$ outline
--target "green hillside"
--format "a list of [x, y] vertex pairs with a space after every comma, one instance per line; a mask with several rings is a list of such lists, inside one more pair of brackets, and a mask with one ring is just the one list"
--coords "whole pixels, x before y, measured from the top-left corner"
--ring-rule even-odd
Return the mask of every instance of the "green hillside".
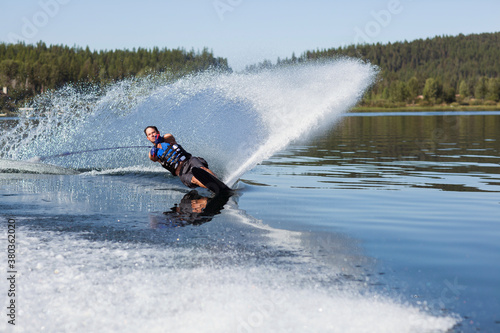
[[[359, 58], [378, 66], [381, 70], [380, 79], [365, 96], [362, 104], [373, 106], [399, 106], [416, 103], [424, 105], [431, 105], [457, 102], [461, 104], [477, 103], [488, 104], [497, 104], [500, 100], [500, 32], [452, 36], [440, 36], [429, 39], [383, 44], [366, 44], [304, 52], [301, 56], [288, 58], [283, 60], [278, 59], [276, 66], [285, 66], [302, 62], [346, 56]], [[246, 68], [252, 70], [270, 66], [270, 61]]]
[[[496, 106], [500, 101], [500, 32], [452, 36], [445, 36], [386, 44], [365, 44], [304, 52], [301, 56], [277, 60], [276, 65], [269, 61], [247, 67], [249, 71], [279, 66], [289, 66], [299, 63], [346, 56], [359, 58], [378, 66], [380, 70], [379, 80], [366, 94], [361, 105], [371, 107], [393, 107], [446, 105], [487, 105]], [[191, 73], [212, 68], [229, 71], [227, 59], [216, 57], [206, 49], [200, 52], [164, 48], [99, 51], [59, 45], [48, 46], [41, 42], [35, 45], [0, 43], [0, 87], [7, 87], [8, 95], [0, 93], [0, 110], [15, 110], [35, 95], [50, 89], [58, 88], [68, 83], [103, 85], [126, 78], [162, 73], [172, 79]]]
[[14, 110], [35, 95], [50, 89], [58, 88], [68, 83], [89, 84], [97, 84], [102, 85], [129, 77], [146, 75], [150, 73], [164, 73], [170, 78], [175, 78], [186, 74], [213, 68], [229, 71], [227, 59], [214, 57], [206, 48], [200, 52], [163, 48], [123, 50], [97, 51], [92, 51], [88, 48], [71, 47], [59, 45], [48, 46], [40, 41], [37, 45], [28, 45], [23, 43], [13, 44], [0, 43], [0, 88], [7, 87], [8, 95], [0, 93], [0, 110]]

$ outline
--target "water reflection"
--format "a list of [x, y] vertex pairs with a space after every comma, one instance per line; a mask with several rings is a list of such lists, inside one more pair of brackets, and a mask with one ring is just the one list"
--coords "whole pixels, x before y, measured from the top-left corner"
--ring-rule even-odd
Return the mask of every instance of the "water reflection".
[[[282, 173], [290, 172], [304, 176], [316, 177], [316, 187], [310, 178], [306, 181], [308, 187], [363, 188], [398, 189], [402, 187], [431, 188], [447, 191], [478, 191], [497, 192], [500, 178], [500, 115], [463, 115], [446, 114], [431, 116], [355, 116], [345, 117], [337, 126], [324, 136], [308, 141], [303, 141], [279, 154], [264, 164], [283, 166]], [[266, 184], [272, 184], [263, 178], [258, 180]], [[299, 182], [296, 187], [303, 187]]]
[[200, 225], [209, 222], [224, 209], [224, 205], [228, 202], [230, 195], [226, 194], [220, 194], [214, 197], [201, 196], [196, 190], [192, 190], [183, 197], [178, 204], [176, 204], [167, 211], [163, 212], [163, 216], [154, 215], [150, 215], [150, 225], [152, 229], [166, 228], [183, 227], [189, 225]]
[[328, 149], [341, 155], [347, 153], [356, 153], [357, 158], [363, 157], [378, 161], [391, 159], [402, 160], [437, 161], [441, 162], [458, 160], [466, 162], [476, 161], [482, 158], [488, 158], [488, 162], [492, 162], [489, 158], [494, 158], [498, 163], [500, 148], [500, 115], [473, 115], [467, 116], [446, 115], [430, 117], [412, 116], [389, 117], [345, 117], [337, 128], [326, 136], [315, 142], [319, 144], [318, 149]]

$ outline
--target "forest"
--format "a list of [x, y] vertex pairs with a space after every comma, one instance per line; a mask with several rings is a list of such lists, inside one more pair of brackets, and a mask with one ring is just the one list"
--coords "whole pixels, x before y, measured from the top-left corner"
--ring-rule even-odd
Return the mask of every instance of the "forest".
[[[500, 101], [500, 32], [452, 36], [438, 36], [431, 38], [383, 44], [360, 44], [320, 50], [308, 51], [297, 57], [293, 53], [290, 58], [278, 59], [275, 64], [268, 60], [247, 67], [245, 71], [250, 72], [342, 57], [356, 57], [379, 67], [380, 72], [377, 81], [364, 96], [359, 106], [371, 108], [405, 108], [415, 106], [488, 106], [498, 109]], [[0, 43], [0, 87], [6, 87], [6, 91], [0, 89], [0, 111], [13, 111], [22, 106], [33, 97], [50, 89], [57, 89], [69, 83], [83, 85], [105, 85], [127, 78], [162, 73], [170, 79], [174, 80], [187, 74], [212, 69], [231, 72], [227, 59], [215, 56], [206, 47], [201, 51], [165, 48], [93, 51], [74, 46], [50, 45], [40, 42], [35, 45], [21, 43], [15, 44]]]
[[288, 66], [300, 63], [330, 59], [347, 56], [361, 59], [379, 67], [380, 73], [376, 84], [365, 94], [361, 105], [372, 107], [406, 107], [414, 105], [429, 106], [442, 104], [453, 105], [497, 105], [500, 101], [500, 32], [452, 36], [439, 36], [432, 38], [384, 44], [363, 44], [313, 51], [307, 51], [298, 57], [293, 54], [290, 58], [278, 59], [274, 65], [270, 60], [246, 68], [250, 72], [280, 66]]
[[[72, 47], [60, 45], [53, 45], [47, 46], [44, 42], [40, 42], [35, 45], [21, 43], [13, 44], [0, 43], [0, 111], [13, 111], [22, 106], [34, 96], [50, 89], [57, 89], [69, 83], [81, 85], [104, 85], [130, 77], [138, 77], [153, 74], [163, 73], [172, 80], [190, 73], [212, 69], [224, 71], [231, 71], [225, 58], [215, 57], [207, 48], [197, 52], [193, 50], [158, 48], [148, 49], [141, 48], [129, 50], [92, 51], [88, 48]], [[5, 94], [3, 87], [7, 87], [7, 94]]]

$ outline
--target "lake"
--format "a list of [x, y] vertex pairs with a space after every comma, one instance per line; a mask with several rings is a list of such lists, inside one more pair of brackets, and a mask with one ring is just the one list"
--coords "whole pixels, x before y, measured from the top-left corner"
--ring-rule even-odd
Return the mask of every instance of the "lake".
[[[214, 200], [206, 189], [192, 192], [160, 168], [146, 161], [147, 147], [132, 155], [140, 162], [122, 167], [92, 167], [92, 157], [83, 166], [59, 156], [36, 164], [13, 158], [0, 159], [0, 203], [3, 231], [0, 241], [3, 253], [1, 293], [4, 314], [0, 323], [1, 332], [94, 332], [98, 331], [149, 332], [494, 332], [500, 331], [500, 112], [361, 113], [343, 114], [332, 128], [303, 135], [239, 177], [234, 197]], [[8, 245], [13, 228], [15, 224], [15, 266], [8, 267]], [[12, 299], [15, 303], [15, 329], [8, 321]], [[0, 120], [3, 131], [19, 120]], [[94, 151], [96, 158], [105, 155], [115, 160], [115, 154]], [[208, 150], [204, 156], [210, 162], [218, 158]], [[16, 295], [7, 297], [7, 291], [14, 287]], [[128, 152], [118, 156], [127, 161]], [[6, 280], [14, 274], [14, 282]]]

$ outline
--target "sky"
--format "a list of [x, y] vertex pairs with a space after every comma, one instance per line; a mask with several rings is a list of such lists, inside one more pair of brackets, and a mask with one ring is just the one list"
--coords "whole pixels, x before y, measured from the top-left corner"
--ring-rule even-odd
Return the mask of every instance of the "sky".
[[294, 52], [297, 57], [307, 50], [325, 49], [360, 43], [384, 43], [440, 36], [500, 31], [500, 0], [352, 0], [348, 1], [324, 0], [146, 0], [137, 1], [123, 0], [118, 1], [94, 0], [0, 0], [0, 42], [10, 43], [20, 41], [32, 44], [42, 41], [48, 44], [60, 44], [100, 50], [163, 47], [201, 50], [206, 46], [215, 56], [227, 58], [230, 66], [235, 70], [242, 70], [245, 66], [266, 60], [276, 62], [277, 58], [290, 58]]

